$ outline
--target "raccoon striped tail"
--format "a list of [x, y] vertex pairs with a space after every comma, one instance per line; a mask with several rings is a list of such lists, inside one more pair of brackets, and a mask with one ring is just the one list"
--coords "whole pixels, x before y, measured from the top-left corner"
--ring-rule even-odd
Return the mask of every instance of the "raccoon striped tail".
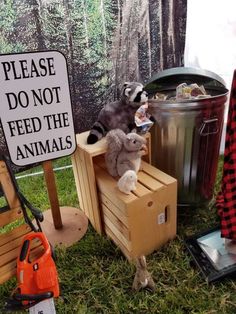
[[99, 140], [104, 136], [105, 136], [107, 132], [107, 128], [101, 123], [102, 122], [96, 121], [92, 127], [88, 136], [87, 140], [87, 144], [93, 144], [97, 142]]

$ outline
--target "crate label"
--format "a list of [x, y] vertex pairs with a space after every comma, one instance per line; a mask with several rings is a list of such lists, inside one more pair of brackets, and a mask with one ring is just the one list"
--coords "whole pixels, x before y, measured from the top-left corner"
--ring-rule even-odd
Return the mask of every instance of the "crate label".
[[165, 222], [165, 213], [163, 212], [164, 213], [160, 213], [158, 216], [158, 224], [164, 224]]

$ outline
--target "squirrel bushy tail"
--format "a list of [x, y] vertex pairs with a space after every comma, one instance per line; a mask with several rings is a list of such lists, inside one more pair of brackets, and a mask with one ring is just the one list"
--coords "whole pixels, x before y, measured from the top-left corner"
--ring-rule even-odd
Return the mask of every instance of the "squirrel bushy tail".
[[105, 160], [107, 168], [108, 171], [110, 175], [114, 177], [118, 176], [117, 167], [117, 160], [118, 154], [121, 150], [123, 145], [124, 139], [126, 138], [126, 134], [120, 129], [115, 129], [110, 131], [109, 131], [106, 136], [107, 146], [107, 151], [105, 155]]

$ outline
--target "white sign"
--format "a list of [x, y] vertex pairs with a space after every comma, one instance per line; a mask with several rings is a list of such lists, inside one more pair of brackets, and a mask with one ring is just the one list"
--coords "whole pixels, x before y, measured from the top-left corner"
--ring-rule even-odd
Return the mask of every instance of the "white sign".
[[64, 56], [58, 51], [49, 51], [45, 52], [36, 52], [4, 55], [0, 55], [0, 111], [1, 121], [5, 137], [12, 162], [17, 165], [21, 166], [65, 156], [73, 153], [76, 147], [75, 136], [68, 79], [66, 60]]

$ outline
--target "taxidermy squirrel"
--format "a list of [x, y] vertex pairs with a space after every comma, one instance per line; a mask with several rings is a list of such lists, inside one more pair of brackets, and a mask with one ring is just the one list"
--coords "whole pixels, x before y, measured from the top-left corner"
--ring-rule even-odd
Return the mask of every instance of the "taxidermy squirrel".
[[118, 176], [118, 175], [122, 177], [127, 170], [133, 170], [137, 173], [139, 171], [141, 162], [141, 157], [147, 153], [146, 139], [139, 135], [135, 133], [130, 133], [126, 134], [120, 129], [115, 129], [108, 132], [106, 137], [107, 143], [107, 151], [105, 155], [105, 160], [108, 172], [114, 177]]
[[140, 106], [147, 102], [148, 99], [147, 94], [143, 89], [143, 84], [136, 82], [125, 82], [122, 88], [121, 95], [121, 99], [111, 103], [107, 103], [102, 109], [99, 114], [97, 120], [92, 127], [88, 136], [87, 141], [88, 144], [93, 144], [105, 136], [108, 131], [118, 128], [122, 130], [126, 133], [131, 132], [135, 127], [135, 120], [134, 122], [135, 113]]
[[136, 259], [136, 272], [132, 287], [133, 290], [138, 291], [143, 288], [145, 288], [152, 291], [152, 293], [155, 289], [155, 284], [150, 273], [148, 272], [147, 267], [146, 260], [145, 256], [141, 256]]
[[127, 170], [120, 179], [119, 179], [117, 184], [120, 191], [126, 194], [129, 194], [136, 189], [137, 179], [137, 175], [135, 171], [133, 170]]

